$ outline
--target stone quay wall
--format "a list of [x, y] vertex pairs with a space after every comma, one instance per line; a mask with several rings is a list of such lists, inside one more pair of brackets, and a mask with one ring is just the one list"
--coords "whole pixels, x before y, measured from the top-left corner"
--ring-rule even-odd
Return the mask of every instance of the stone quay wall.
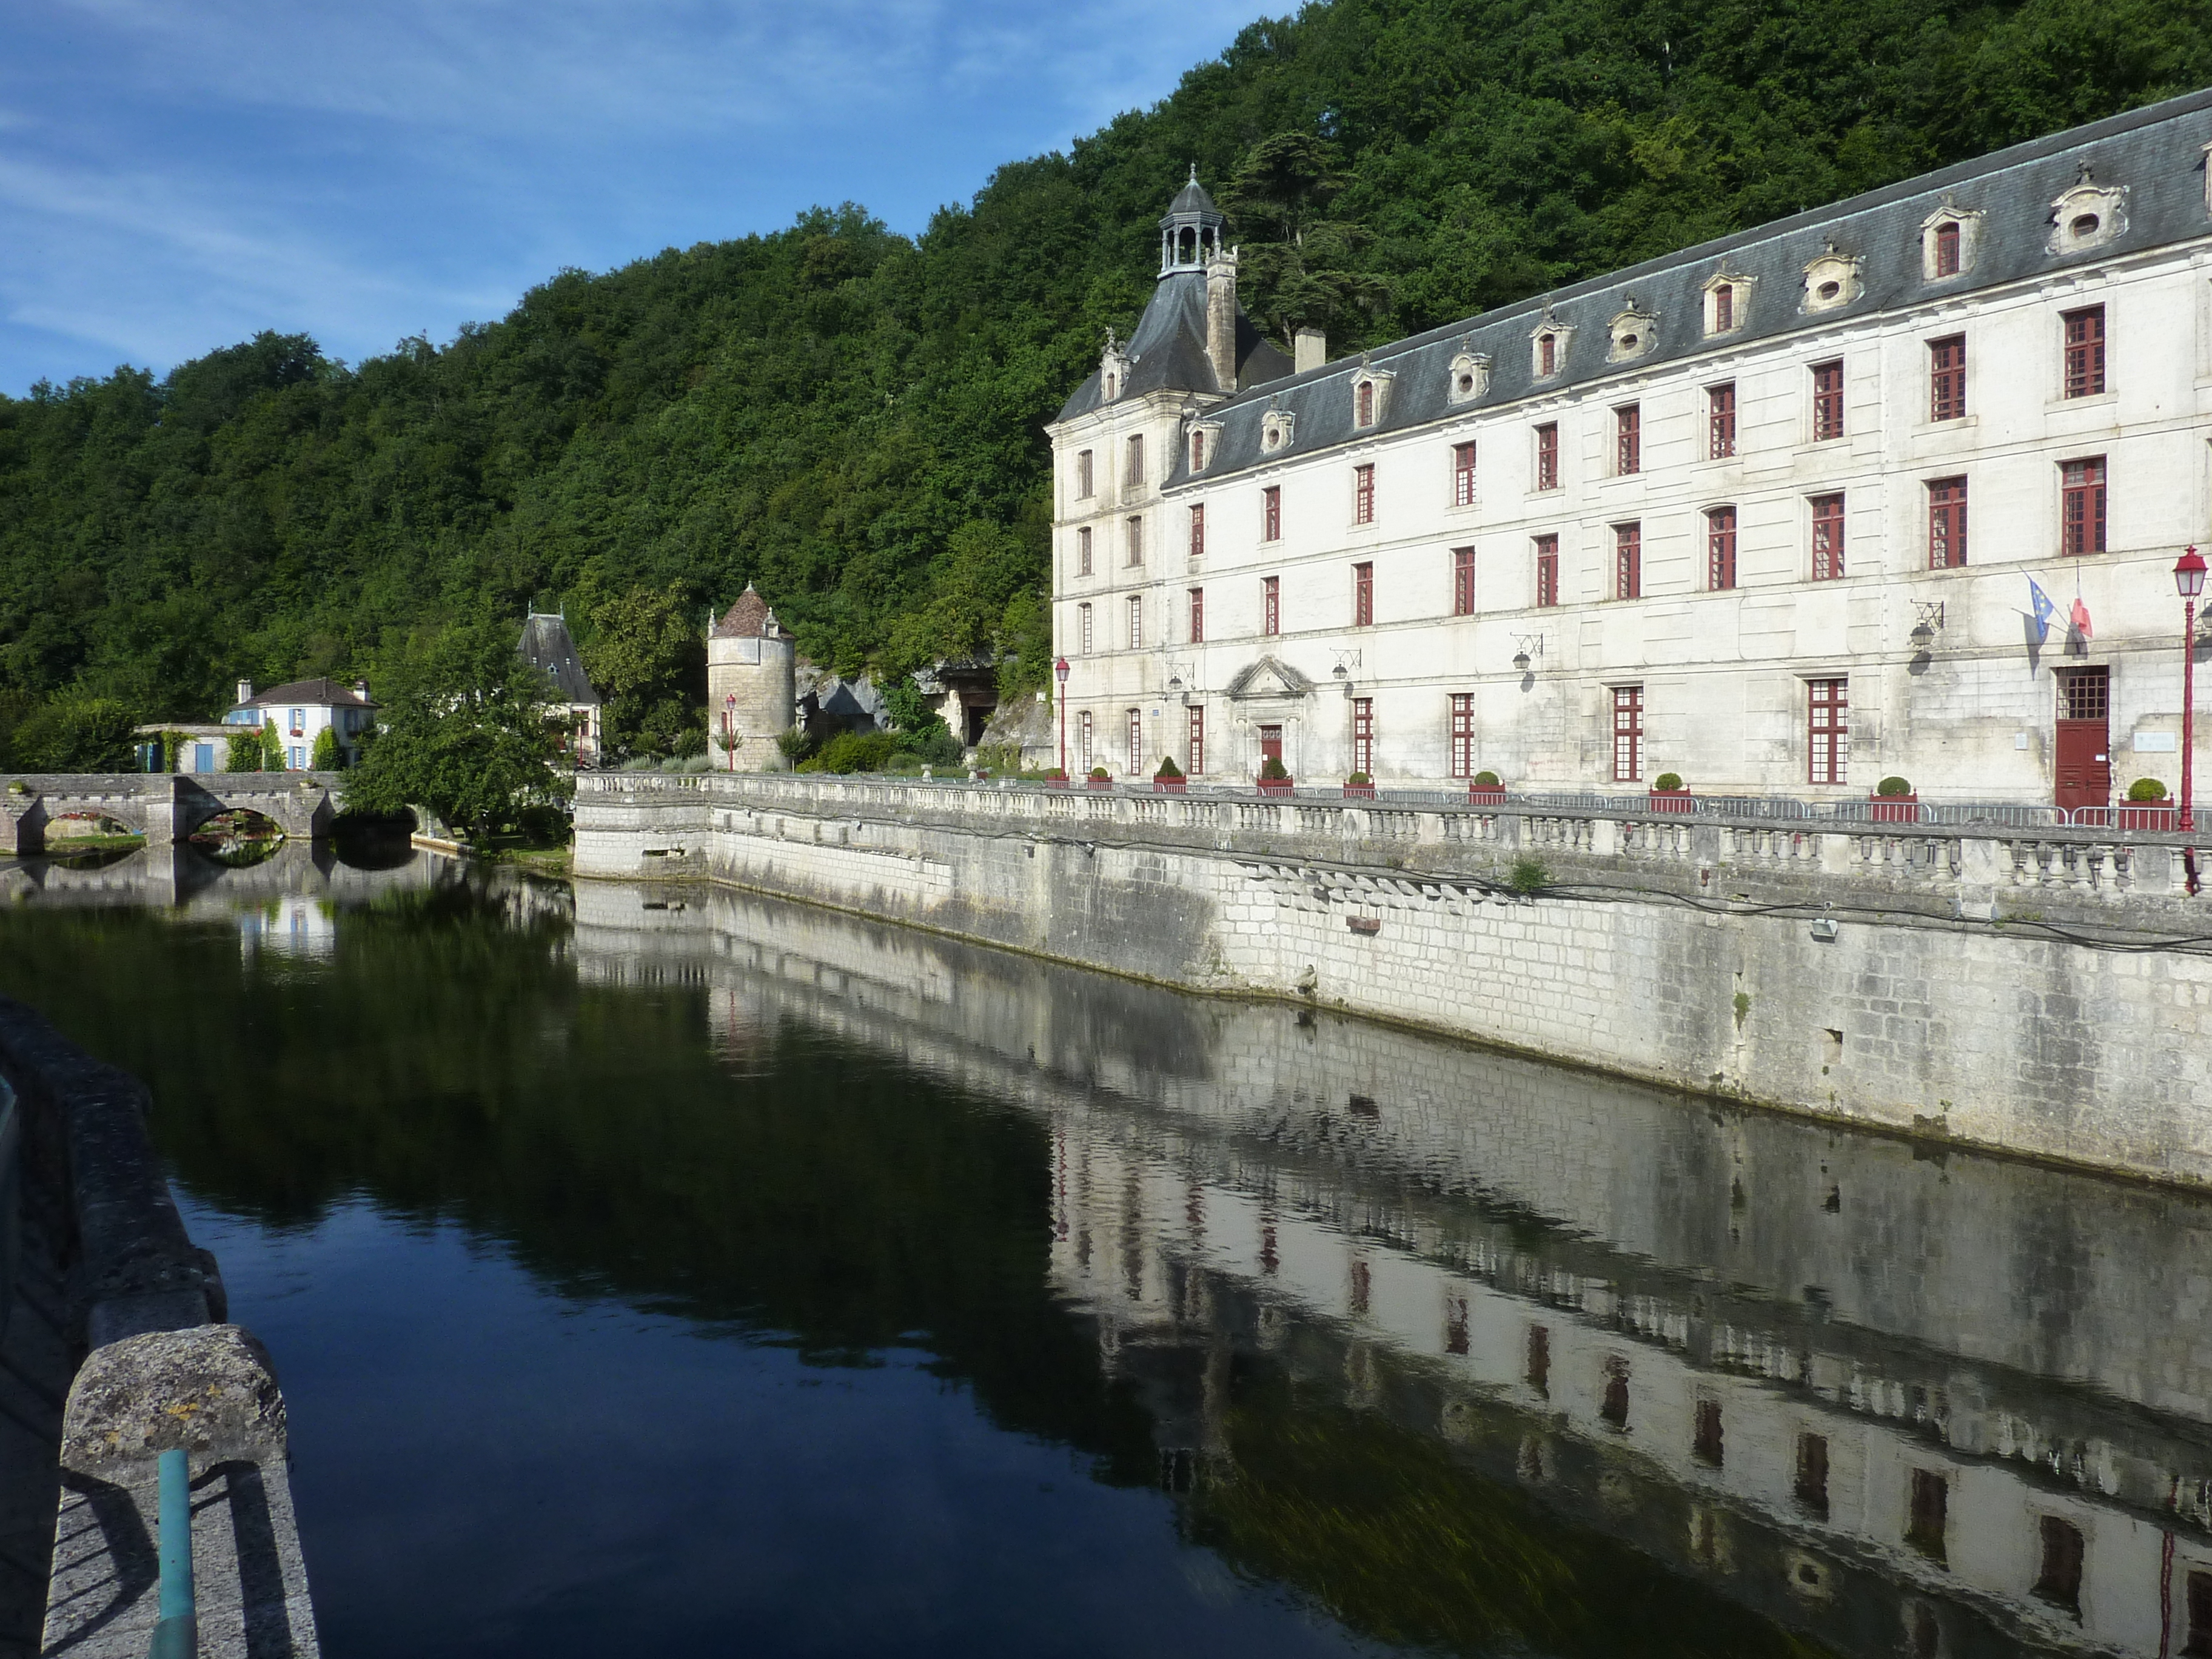
[[796, 776], [607, 774], [578, 779], [575, 869], [580, 877], [712, 878], [1199, 991], [1298, 998], [1673, 1086], [1875, 1127], [2166, 1180], [2212, 1183], [2212, 901], [2190, 891], [2195, 856], [2179, 836], [2036, 826], [1710, 818], [1618, 810], [1137, 794]]
[[56, 1437], [35, 1475], [56, 1490], [41, 1650], [93, 1659], [141, 1659], [157, 1615], [158, 1455], [170, 1449], [186, 1450], [194, 1493], [192, 1528], [200, 1653], [210, 1659], [309, 1659], [320, 1651], [289, 1493], [285, 1409], [267, 1354], [249, 1334], [227, 1322], [227, 1298], [213, 1255], [191, 1243], [146, 1127], [151, 1097], [137, 1078], [84, 1054], [25, 1005], [0, 997], [0, 1074], [21, 1112], [21, 1174], [27, 1208], [44, 1213], [63, 1292], [59, 1306], [16, 1305], [51, 1327], [70, 1375]]

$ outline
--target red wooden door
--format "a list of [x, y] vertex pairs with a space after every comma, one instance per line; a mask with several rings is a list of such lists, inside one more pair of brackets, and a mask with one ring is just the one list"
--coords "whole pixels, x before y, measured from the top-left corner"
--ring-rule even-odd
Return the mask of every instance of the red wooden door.
[[1261, 750], [1263, 761], [1270, 757], [1281, 761], [1283, 755], [1283, 727], [1279, 725], [1264, 725], [1260, 727]]
[[2063, 808], [2101, 807], [2110, 805], [2111, 779], [2107, 672], [2102, 668], [2072, 671], [2061, 675], [2054, 754], [2056, 781], [2054, 804]]

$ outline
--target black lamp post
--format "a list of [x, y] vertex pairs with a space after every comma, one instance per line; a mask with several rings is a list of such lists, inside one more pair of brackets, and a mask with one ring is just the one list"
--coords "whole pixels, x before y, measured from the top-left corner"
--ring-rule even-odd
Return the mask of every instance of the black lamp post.
[[1056, 660], [1054, 671], [1058, 685], [1060, 743], [1060, 769], [1063, 781], [1066, 780], [1065, 686], [1070, 673], [1070, 665], [1064, 655]]
[[2180, 738], [2182, 749], [2179, 821], [2182, 830], [2193, 830], [2192, 771], [2193, 752], [2193, 668], [2196, 602], [2203, 591], [2207, 567], [2205, 560], [2191, 544], [2177, 562], [2173, 573], [2178, 592], [2185, 603], [2184, 664], [2184, 692]]

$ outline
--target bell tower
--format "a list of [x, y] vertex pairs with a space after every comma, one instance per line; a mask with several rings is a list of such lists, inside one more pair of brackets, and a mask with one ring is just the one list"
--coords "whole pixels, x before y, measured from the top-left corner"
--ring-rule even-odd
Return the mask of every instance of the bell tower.
[[1194, 162], [1188, 182], [1176, 196], [1160, 225], [1162, 232], [1160, 276], [1164, 278], [1180, 271], [1202, 271], [1225, 252], [1226, 220], [1196, 179]]

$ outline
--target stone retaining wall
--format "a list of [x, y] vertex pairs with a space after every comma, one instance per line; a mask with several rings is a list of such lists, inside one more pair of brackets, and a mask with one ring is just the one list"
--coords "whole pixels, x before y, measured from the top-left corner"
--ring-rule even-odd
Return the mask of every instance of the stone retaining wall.
[[[607, 775], [579, 780], [575, 870], [586, 877], [705, 876], [1198, 990], [1299, 997], [1658, 1082], [1853, 1121], [2170, 1180], [2212, 1182], [2212, 952], [2174, 941], [2212, 936], [2212, 903], [2191, 894], [2179, 839], [2039, 830], [1680, 823], [1600, 812], [1560, 815], [994, 790], [786, 777]], [[1514, 864], [1539, 859], [1551, 880], [1534, 895], [1511, 890]]]

